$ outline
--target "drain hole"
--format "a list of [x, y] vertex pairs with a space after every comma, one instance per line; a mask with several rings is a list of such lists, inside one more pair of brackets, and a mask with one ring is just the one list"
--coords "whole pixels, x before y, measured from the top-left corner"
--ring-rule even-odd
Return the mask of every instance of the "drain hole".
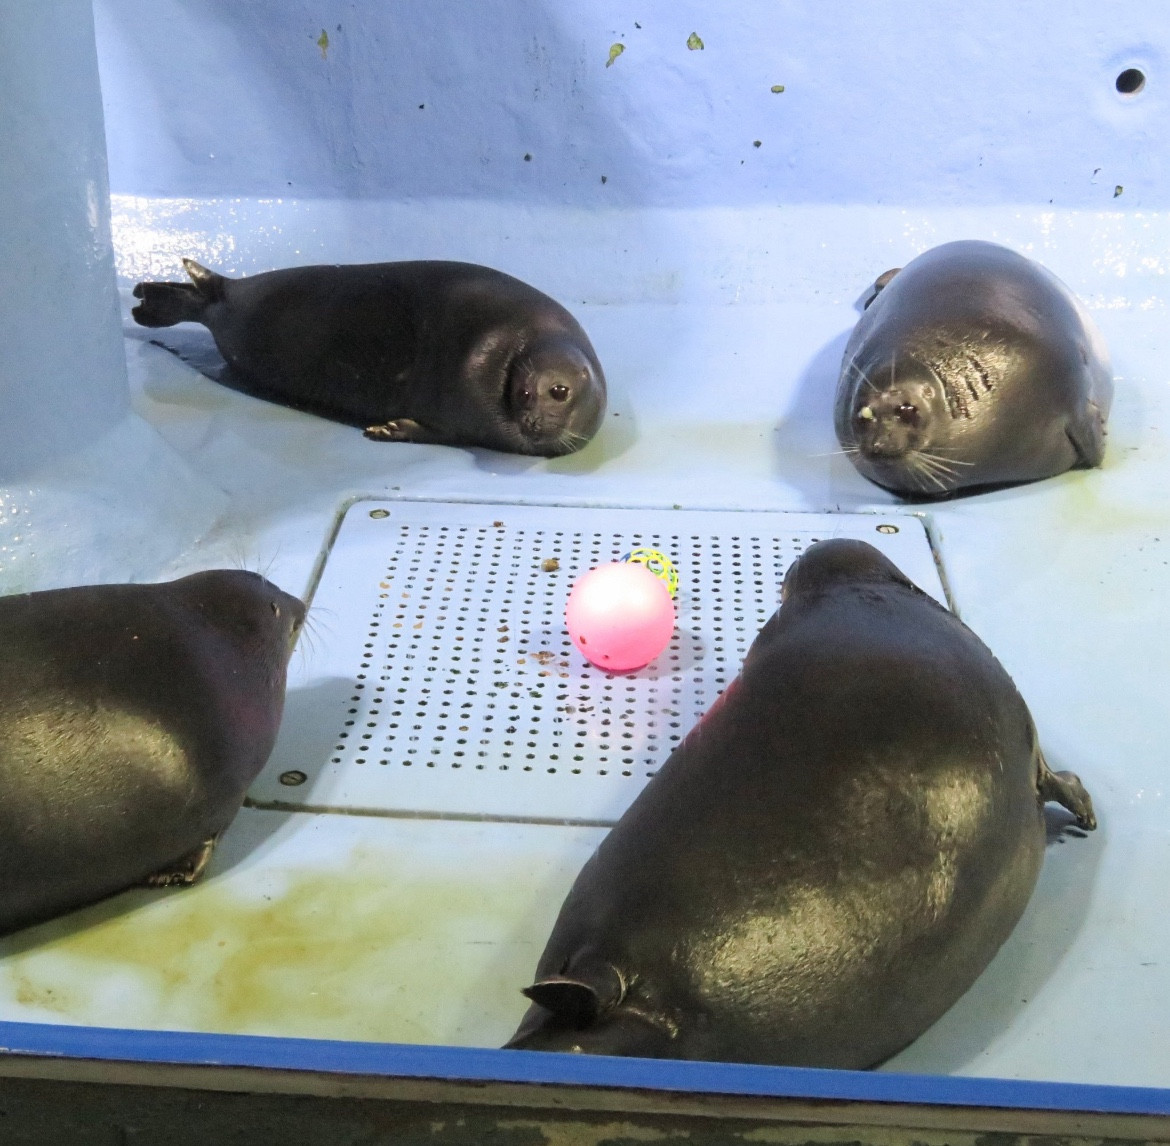
[[1115, 86], [1117, 91], [1124, 95], [1133, 95], [1143, 90], [1146, 83], [1146, 76], [1140, 69], [1130, 68], [1121, 72], [1117, 77]]

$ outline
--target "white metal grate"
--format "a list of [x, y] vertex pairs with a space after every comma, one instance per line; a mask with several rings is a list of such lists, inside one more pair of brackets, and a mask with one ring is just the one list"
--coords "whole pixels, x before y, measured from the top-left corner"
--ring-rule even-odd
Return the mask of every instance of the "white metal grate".
[[[923, 524], [913, 516], [603, 509], [411, 502], [361, 502], [349, 509], [329, 557], [311, 611], [321, 627], [313, 650], [293, 660], [284, 726], [272, 759], [250, 794], [255, 801], [376, 812], [604, 821], [615, 820], [736, 673], [751, 642], [776, 607], [786, 566], [815, 539], [854, 535], [876, 544], [925, 589], [944, 599]], [[563, 623], [564, 602], [575, 577], [639, 544], [661, 549], [675, 562], [680, 574], [675, 637], [661, 657], [636, 675], [610, 675], [587, 664], [571, 645]]]

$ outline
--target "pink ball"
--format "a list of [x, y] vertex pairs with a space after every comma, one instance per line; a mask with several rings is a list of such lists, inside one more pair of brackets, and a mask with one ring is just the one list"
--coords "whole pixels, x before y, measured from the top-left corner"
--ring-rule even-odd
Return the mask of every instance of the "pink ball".
[[586, 659], [602, 670], [619, 673], [641, 669], [662, 652], [670, 642], [675, 626], [674, 605], [666, 584], [642, 564], [613, 562], [592, 569], [575, 581], [568, 598], [565, 617], [570, 639]]

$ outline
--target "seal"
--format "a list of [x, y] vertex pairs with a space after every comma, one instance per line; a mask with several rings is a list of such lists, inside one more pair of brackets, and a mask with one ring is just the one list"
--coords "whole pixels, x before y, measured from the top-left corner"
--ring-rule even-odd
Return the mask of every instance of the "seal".
[[233, 280], [184, 259], [191, 283], [139, 282], [132, 293], [143, 301], [131, 311], [138, 324], [155, 328], [190, 321], [207, 326], [230, 370], [217, 380], [252, 395], [364, 429], [369, 439], [484, 447], [512, 453], [555, 456], [577, 451], [595, 435], [605, 413], [606, 389], [601, 365], [582, 327], [564, 307], [526, 283], [491, 268], [458, 262], [424, 261], [289, 268]]
[[0, 598], [0, 882], [0, 932], [41, 921], [138, 884], [191, 883], [203, 872], [219, 834], [229, 825], [273, 747], [283, 709], [287, 663], [304, 618], [304, 605], [255, 573], [225, 570], [198, 573], [169, 583], [66, 588]]
[[904, 269], [885, 272], [846, 346], [836, 395], [835, 430], [840, 445], [863, 476], [890, 491], [906, 497], [941, 497], [960, 489], [1034, 481], [1077, 467], [1099, 467], [1104, 457], [1105, 427], [1114, 388], [1107, 349], [1091, 318], [1064, 284], [1044, 267], [1002, 246], [982, 241], [960, 241], [941, 245], [915, 258]]
[[916, 1039], [969, 988], [1015, 926], [1035, 886], [1046, 842], [1045, 800], [1069, 808], [1083, 829], [1096, 827], [1092, 802], [1075, 775], [1048, 769], [1028, 710], [1005, 670], [976, 636], [875, 549], [860, 541], [837, 539], [814, 544], [788, 569], [780, 606], [749, 648], [741, 673], [659, 770], [581, 870], [564, 903], [526, 995], [533, 1002], [508, 1047], [594, 1053], [861, 1069], [875, 1065]]

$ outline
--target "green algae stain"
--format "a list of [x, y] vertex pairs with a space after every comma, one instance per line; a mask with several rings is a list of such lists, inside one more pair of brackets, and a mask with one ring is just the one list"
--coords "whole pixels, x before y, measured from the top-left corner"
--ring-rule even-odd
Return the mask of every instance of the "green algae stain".
[[320, 37], [315, 41], [320, 50], [323, 59], [327, 59], [327, 54], [330, 43], [326, 29], [322, 29]]
[[610, 47], [607, 61], [605, 67], [610, 67], [625, 50], [625, 44], [617, 42]]
[[[120, 898], [139, 908], [116, 914], [108, 902], [35, 930], [43, 942], [20, 950], [7, 941], [0, 949], [9, 998], [83, 1022], [293, 1036], [400, 1041], [460, 1041], [461, 1024], [484, 1008], [521, 1013], [519, 1003], [508, 1007], [518, 985], [506, 974], [491, 976], [490, 965], [508, 939], [503, 894], [475, 877], [396, 879], [386, 856], [356, 849], [343, 870], [293, 870], [271, 896], [221, 880], [169, 893], [132, 892]], [[507, 873], [493, 872], [492, 885], [507, 888]], [[492, 998], [474, 998], [476, 984]]]
[[50, 987], [38, 984], [22, 978], [17, 980], [14, 996], [17, 1002], [25, 1006], [30, 1006], [61, 1013], [66, 1013], [77, 1004], [77, 999], [70, 992], [57, 987]]
[[689, 36], [686, 43], [689, 50], [693, 51], [698, 50], [704, 50], [705, 45], [703, 41], [696, 32], [692, 32]]
[[776, 84], [771, 86], [770, 91], [774, 94], [782, 94], [785, 90], [785, 85], [780, 84]]
[[1052, 517], [1064, 518], [1073, 538], [1089, 533], [1100, 535], [1132, 534], [1140, 538], [1150, 534], [1165, 534], [1170, 528], [1170, 510], [1162, 498], [1134, 489], [1133, 484], [1110, 480], [1112, 470], [1119, 467], [1119, 459], [1107, 453], [1105, 466], [1097, 469], [1073, 470], [1054, 478], [1054, 490], [1059, 490], [1059, 497], [1053, 500]]

